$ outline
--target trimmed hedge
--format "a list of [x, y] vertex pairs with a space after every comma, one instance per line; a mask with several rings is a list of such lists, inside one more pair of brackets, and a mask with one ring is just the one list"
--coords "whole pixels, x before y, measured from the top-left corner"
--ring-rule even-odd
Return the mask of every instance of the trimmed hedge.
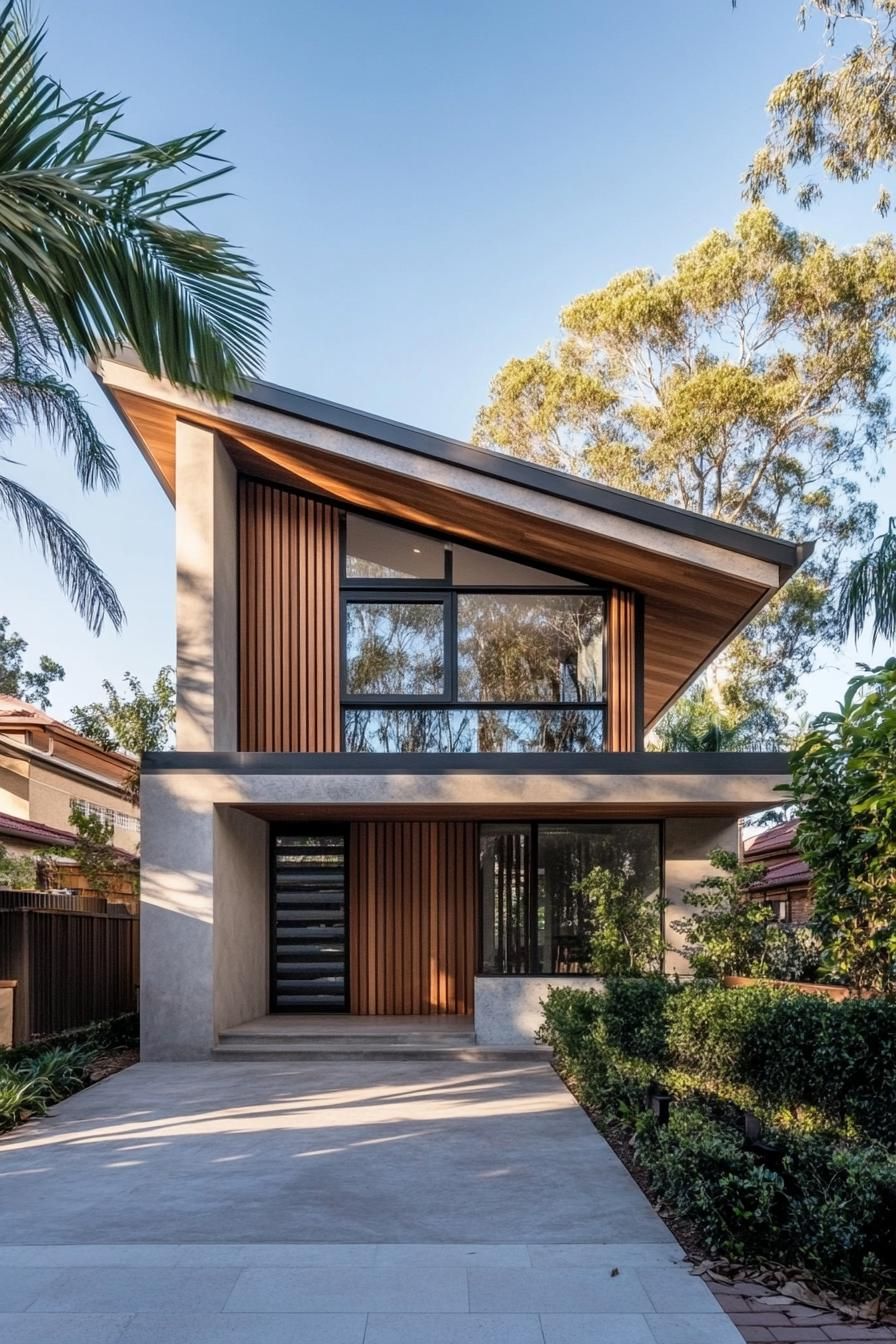
[[[566, 988], [549, 990], [541, 1038], [554, 1047], [560, 1068], [572, 1078], [585, 1105], [634, 1131], [638, 1156], [658, 1195], [695, 1226], [711, 1251], [739, 1260], [769, 1260], [801, 1266], [850, 1293], [894, 1289], [896, 1281], [896, 1004], [879, 999], [838, 1002], [765, 986], [735, 989], [699, 984], [683, 986], [657, 978], [607, 981], [604, 993]], [[764, 1124], [764, 1137], [779, 1144], [783, 1154], [772, 1170], [744, 1142], [742, 1107], [754, 1111]], [[668, 1125], [660, 1127], [646, 1104], [647, 1085], [659, 1085], [674, 1098]]]

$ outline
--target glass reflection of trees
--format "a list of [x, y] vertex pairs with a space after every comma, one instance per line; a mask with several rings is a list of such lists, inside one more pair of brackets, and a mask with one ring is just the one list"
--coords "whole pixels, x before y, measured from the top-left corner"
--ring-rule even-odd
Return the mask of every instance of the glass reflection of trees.
[[521, 703], [530, 702], [593, 703], [601, 699], [603, 688], [603, 599], [597, 596], [519, 594], [458, 594], [457, 603], [458, 701]]
[[345, 660], [347, 693], [353, 695], [442, 695], [444, 688], [444, 628], [442, 603], [400, 602], [356, 602], [346, 603]]
[[588, 970], [591, 940], [595, 931], [593, 906], [578, 884], [596, 867], [611, 872], [644, 898], [657, 901], [657, 922], [661, 922], [660, 891], [660, 827], [655, 823], [544, 823], [520, 825], [484, 824], [481, 829], [481, 970], [495, 974], [580, 974]]

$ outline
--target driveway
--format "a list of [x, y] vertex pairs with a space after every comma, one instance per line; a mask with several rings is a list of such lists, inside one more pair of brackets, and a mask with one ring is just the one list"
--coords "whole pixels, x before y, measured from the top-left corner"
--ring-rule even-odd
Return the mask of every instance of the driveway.
[[702, 1282], [687, 1275], [677, 1243], [547, 1064], [378, 1062], [314, 1063], [140, 1064], [70, 1099], [0, 1144], [0, 1343], [224, 1344], [585, 1344], [738, 1344], [740, 1337]]

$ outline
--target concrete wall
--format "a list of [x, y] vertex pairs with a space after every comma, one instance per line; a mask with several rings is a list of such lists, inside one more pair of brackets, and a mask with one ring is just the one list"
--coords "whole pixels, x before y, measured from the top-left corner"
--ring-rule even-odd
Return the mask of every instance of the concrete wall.
[[252, 816], [205, 802], [186, 807], [154, 779], [146, 779], [141, 793], [146, 827], [141, 863], [141, 1056], [148, 1060], [207, 1058], [221, 1030], [266, 1013], [268, 1000], [267, 824]]
[[237, 749], [238, 694], [237, 525], [236, 470], [216, 433], [179, 421], [176, 431], [177, 676], [177, 750], [230, 751]]
[[551, 987], [567, 986], [578, 989], [601, 989], [602, 981], [594, 976], [476, 976], [474, 982], [474, 1023], [476, 1042], [485, 1045], [531, 1045], [542, 1019], [541, 1002]]
[[672, 950], [666, 954], [666, 972], [690, 975], [690, 965], [679, 950], [682, 944], [682, 936], [673, 927], [674, 923], [684, 917], [690, 908], [684, 901], [684, 893], [702, 879], [714, 872], [708, 856], [711, 850], [719, 848], [738, 852], [738, 827], [736, 819], [716, 818], [676, 818], [665, 821], [665, 895], [667, 903], [665, 914], [665, 928], [667, 941]]
[[269, 914], [268, 901], [268, 824], [254, 816], [231, 809], [216, 809], [214, 866], [215, 874], [214, 907], [214, 1024], [216, 1033], [268, 1013]]

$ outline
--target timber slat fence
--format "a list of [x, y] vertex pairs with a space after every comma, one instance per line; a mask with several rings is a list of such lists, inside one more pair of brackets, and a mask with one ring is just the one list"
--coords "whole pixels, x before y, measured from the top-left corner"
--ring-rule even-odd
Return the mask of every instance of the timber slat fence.
[[135, 1009], [139, 976], [139, 918], [127, 914], [78, 909], [20, 908], [0, 908], [0, 980], [14, 981], [13, 1042], [25, 1042], [33, 1036], [68, 1030]]

